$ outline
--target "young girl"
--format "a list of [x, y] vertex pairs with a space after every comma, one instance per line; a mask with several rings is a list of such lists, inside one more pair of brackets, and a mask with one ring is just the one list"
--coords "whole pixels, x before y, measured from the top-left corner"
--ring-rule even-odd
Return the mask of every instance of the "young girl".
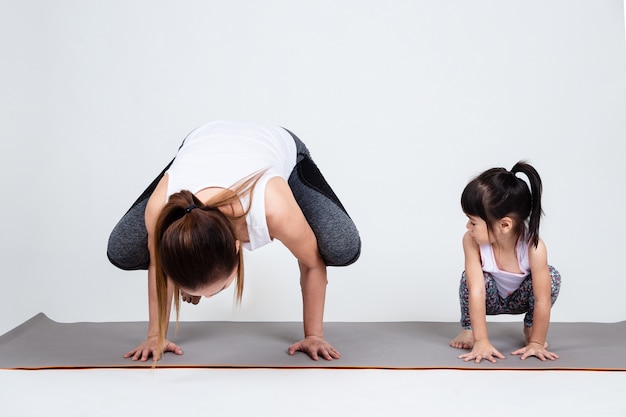
[[[533, 355], [543, 361], [559, 359], [557, 355], [547, 350], [546, 338], [550, 320], [550, 312], [559, 292], [561, 279], [558, 271], [548, 265], [546, 247], [539, 237], [540, 218], [542, 214], [541, 201], [542, 185], [540, 177], [532, 165], [519, 161], [509, 172], [503, 168], [495, 168], [485, 171], [467, 185], [462, 194], [461, 201], [462, 209], [469, 219], [463, 241], [465, 257], [465, 270], [462, 275], [460, 287], [461, 319], [462, 331], [449, 343], [452, 347], [471, 350], [458, 357], [467, 361], [473, 360], [477, 363], [484, 359], [492, 362], [506, 358], [489, 341], [486, 322], [486, 315], [525, 313], [524, 324], [525, 346], [511, 353], [525, 359]], [[518, 173], [525, 175], [529, 181], [530, 191], [525, 181], [518, 177]]]
[[186, 137], [175, 158], [144, 192], [115, 227], [109, 239], [107, 254], [113, 264], [125, 270], [147, 269], [149, 282], [149, 326], [146, 340], [124, 356], [145, 362], [151, 355], [156, 361], [166, 351], [182, 354], [181, 348], [165, 338], [173, 298], [177, 314], [180, 300], [197, 304], [201, 296], [212, 297], [236, 280], [236, 297], [240, 302], [243, 289], [243, 266], [242, 247], [252, 251], [278, 238], [298, 260], [303, 301], [304, 338], [290, 346], [288, 352], [304, 351], [315, 361], [320, 356], [328, 360], [339, 358], [339, 354], [323, 337], [323, 315], [327, 277], [326, 265], [341, 266], [353, 263], [360, 255], [360, 238], [357, 230], [344, 208], [311, 159], [308, 149], [294, 134], [280, 127], [250, 123], [226, 122], [213, 122], [197, 128]]

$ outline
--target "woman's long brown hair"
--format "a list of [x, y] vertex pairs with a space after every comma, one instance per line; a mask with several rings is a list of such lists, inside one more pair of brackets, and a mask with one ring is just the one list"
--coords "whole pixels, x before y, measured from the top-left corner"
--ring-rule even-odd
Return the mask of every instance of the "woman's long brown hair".
[[[158, 217], [154, 235], [154, 260], [155, 268], [159, 335], [158, 343], [159, 359], [162, 352], [169, 319], [167, 302], [168, 294], [168, 279], [173, 285], [176, 322], [178, 324], [180, 306], [180, 288], [194, 290], [213, 283], [227, 276], [237, 267], [236, 289], [235, 298], [237, 305], [241, 302], [244, 284], [244, 269], [242, 248], [237, 249], [236, 243], [238, 239], [235, 224], [249, 213], [255, 185], [266, 171], [260, 171], [242, 180], [231, 187], [220, 192], [204, 204], [190, 191], [184, 190], [171, 195]], [[239, 204], [241, 198], [249, 196], [249, 203], [241, 215], [236, 215], [230, 207], [234, 204]]]

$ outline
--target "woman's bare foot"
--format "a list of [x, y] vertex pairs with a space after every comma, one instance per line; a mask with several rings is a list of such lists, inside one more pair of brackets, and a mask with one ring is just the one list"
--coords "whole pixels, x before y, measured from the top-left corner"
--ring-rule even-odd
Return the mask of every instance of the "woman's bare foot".
[[[524, 324], [524, 332], [526, 347], [531, 341], [531, 339], [532, 327], [526, 327]], [[544, 349], [547, 349], [549, 345], [548, 345], [547, 341], [545, 342], [544, 343]]]
[[460, 333], [448, 344], [452, 347], [460, 349], [472, 349], [474, 343], [473, 334], [472, 330], [466, 329], [462, 329]]

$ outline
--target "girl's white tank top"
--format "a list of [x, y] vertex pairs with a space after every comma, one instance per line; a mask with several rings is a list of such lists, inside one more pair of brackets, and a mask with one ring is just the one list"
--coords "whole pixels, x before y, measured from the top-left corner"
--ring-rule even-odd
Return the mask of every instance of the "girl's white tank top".
[[504, 271], [498, 268], [495, 258], [492, 245], [490, 244], [480, 245], [480, 252], [482, 263], [482, 270], [491, 274], [495, 280], [496, 286], [500, 295], [505, 298], [517, 290], [522, 282], [530, 273], [530, 266], [528, 256], [528, 243], [524, 239], [520, 239], [516, 247], [516, 253], [519, 267], [522, 272], [521, 274]]

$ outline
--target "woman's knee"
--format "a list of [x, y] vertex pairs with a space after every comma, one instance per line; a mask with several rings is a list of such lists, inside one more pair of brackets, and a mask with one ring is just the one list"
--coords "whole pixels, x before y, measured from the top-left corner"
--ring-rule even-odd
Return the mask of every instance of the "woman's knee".
[[115, 266], [124, 270], [143, 270], [148, 269], [150, 259], [148, 250], [146, 245], [142, 247], [141, 242], [130, 242], [116, 229], [114, 229], [109, 238], [107, 249], [107, 256], [110, 262]]
[[129, 270], [148, 269], [150, 259], [148, 248], [148, 240], [147, 231], [145, 226], [144, 213], [146, 200], [136, 205], [127, 212], [114, 228], [109, 237], [107, 249], [107, 256], [111, 263], [120, 269]]
[[356, 236], [355, 238], [340, 241], [334, 248], [327, 248], [323, 251], [320, 247], [320, 253], [327, 266], [347, 266], [357, 261], [360, 256], [361, 250], [361, 244], [360, 237]]

